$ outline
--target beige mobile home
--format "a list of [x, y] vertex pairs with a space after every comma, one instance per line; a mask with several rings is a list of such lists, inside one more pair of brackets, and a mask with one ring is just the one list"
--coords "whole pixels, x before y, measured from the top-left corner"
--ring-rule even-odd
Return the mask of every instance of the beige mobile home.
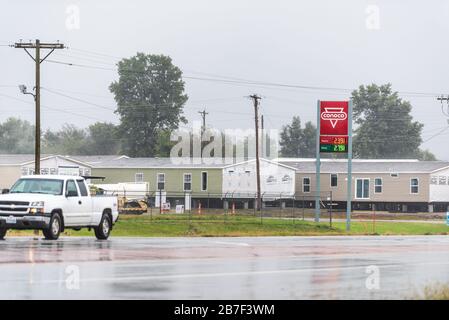
[[[354, 159], [353, 164], [352, 187], [353, 210], [373, 210], [399, 212], [444, 212], [448, 210], [449, 202], [449, 162], [441, 161], [395, 160], [368, 160]], [[347, 161], [339, 159], [322, 159], [321, 168], [321, 191], [331, 193], [333, 202], [341, 208], [346, 207], [347, 177]], [[279, 162], [296, 168], [296, 176], [295, 180], [297, 196], [313, 196], [316, 191], [316, 166], [315, 159], [278, 159]]]

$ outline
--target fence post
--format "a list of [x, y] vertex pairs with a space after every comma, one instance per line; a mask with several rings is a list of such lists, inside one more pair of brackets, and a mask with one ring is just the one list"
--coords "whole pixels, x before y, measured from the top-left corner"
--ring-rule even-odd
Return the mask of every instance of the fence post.
[[304, 222], [305, 218], [305, 195], [303, 195], [302, 208], [302, 219]]
[[189, 198], [189, 202], [190, 200], [189, 207], [189, 212], [188, 216], [189, 226], [189, 232], [192, 228], [192, 207], [193, 203], [192, 196], [190, 193]]
[[228, 198], [228, 193], [226, 193], [226, 210], [224, 211], [223, 222], [226, 223], [228, 212], [229, 214], [229, 206], [230, 202], [229, 199], [231, 198]]
[[282, 205], [283, 205], [282, 200], [282, 192], [280, 193], [279, 202], [280, 208], [279, 213], [279, 215], [282, 219], [282, 212], [283, 214]]
[[254, 211], [254, 217], [256, 217], [256, 200], [257, 196], [255, 193], [254, 195], [253, 209]]
[[151, 198], [150, 196], [151, 192], [149, 192], [148, 197], [148, 204], [150, 208], [150, 220], [152, 221], [153, 216], [152, 215], [152, 211]]
[[160, 212], [158, 213], [162, 214], [162, 191], [163, 190], [159, 189], [159, 210]]
[[294, 219], [295, 207], [295, 199], [293, 195], [292, 200], [292, 220], [293, 224], [295, 221], [294, 222], [295, 217]]
[[330, 217], [330, 228], [332, 228], [332, 220], [333, 206], [332, 195], [332, 191], [330, 191], [330, 209], [329, 213]]

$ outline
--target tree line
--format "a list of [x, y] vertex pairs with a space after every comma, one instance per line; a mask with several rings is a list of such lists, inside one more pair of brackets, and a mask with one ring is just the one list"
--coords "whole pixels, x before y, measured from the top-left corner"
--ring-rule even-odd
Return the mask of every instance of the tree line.
[[[117, 126], [111, 123], [106, 123], [98, 122], [85, 129], [77, 127], [71, 124], [64, 124], [61, 129], [53, 131], [49, 130], [43, 132], [41, 143], [41, 152], [49, 154], [80, 155], [104, 155], [117, 154], [120, 149], [120, 141], [117, 137]], [[0, 153], [19, 154], [34, 153], [34, 143], [35, 127], [28, 121], [12, 117], [0, 124]]]

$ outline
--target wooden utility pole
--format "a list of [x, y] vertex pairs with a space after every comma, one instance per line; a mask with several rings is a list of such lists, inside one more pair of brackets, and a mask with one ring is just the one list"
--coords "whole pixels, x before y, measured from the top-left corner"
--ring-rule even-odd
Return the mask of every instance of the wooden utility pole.
[[205, 109], [202, 111], [198, 111], [199, 115], [200, 113], [202, 118], [202, 122], [201, 133], [203, 134], [206, 128], [206, 115], [208, 115], [208, 111], [207, 113]]
[[259, 210], [261, 209], [261, 195], [260, 174], [260, 170], [259, 149], [259, 132], [258, 111], [259, 101], [261, 97], [255, 94], [250, 96], [253, 100], [254, 109], [255, 113], [255, 129], [256, 151], [256, 164], [257, 186], [257, 190], [256, 209]]
[[[40, 119], [40, 64], [56, 49], [63, 49], [65, 45], [58, 43], [41, 43], [39, 39], [36, 39], [34, 43], [33, 42], [25, 43], [20, 42], [14, 44], [15, 49], [16, 48], [24, 49], [27, 54], [35, 61], [35, 91], [34, 95], [35, 103], [35, 170], [34, 174], [40, 174], [40, 142], [41, 138]], [[40, 49], [50, 49], [51, 51], [41, 60]], [[33, 57], [27, 49], [35, 49], [35, 56]]]
[[262, 157], [265, 157], [265, 155], [264, 151], [266, 146], [265, 145], [265, 140], [264, 123], [264, 117], [265, 116], [261, 115], [261, 151]]

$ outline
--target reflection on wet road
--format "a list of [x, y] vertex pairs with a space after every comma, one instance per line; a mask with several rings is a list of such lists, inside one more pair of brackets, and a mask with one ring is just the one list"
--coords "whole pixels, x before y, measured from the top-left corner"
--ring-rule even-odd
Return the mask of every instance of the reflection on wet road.
[[54, 242], [30, 238], [12, 237], [0, 242], [0, 298], [5, 299], [139, 299], [325, 299], [334, 298], [341, 299], [400, 298], [409, 297], [421, 290], [424, 285], [439, 282], [449, 282], [449, 236], [421, 236], [417, 237], [271, 237], [249, 238], [121, 238], [113, 237], [108, 241], [103, 242], [90, 238], [63, 238]]

